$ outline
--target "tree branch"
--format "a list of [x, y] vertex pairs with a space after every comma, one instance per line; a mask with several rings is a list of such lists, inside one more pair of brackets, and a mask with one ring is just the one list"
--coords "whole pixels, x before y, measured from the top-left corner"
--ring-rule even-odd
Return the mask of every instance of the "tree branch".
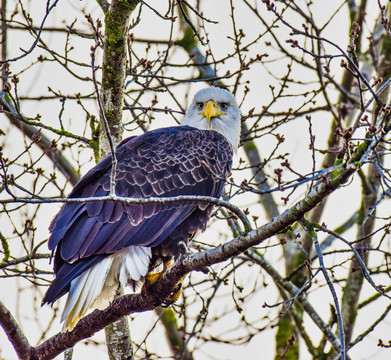
[[63, 174], [69, 181], [73, 185], [75, 185], [79, 179], [79, 175], [74, 168], [62, 153], [53, 146], [53, 142], [47, 137], [39, 130], [35, 127], [24, 122], [20, 120], [19, 116], [17, 116], [15, 111], [11, 108], [9, 103], [5, 101], [3, 96], [0, 96], [0, 106], [5, 109], [4, 113], [7, 117], [12, 125], [20, 129], [20, 131], [24, 134], [29, 138], [35, 141], [37, 145], [47, 156], [53, 163]]
[[29, 351], [31, 350], [29, 343], [23, 332], [16, 321], [13, 317], [8, 309], [4, 305], [1, 301], [0, 303], [0, 324], [14, 348], [17, 354], [20, 359], [28, 359], [29, 355]]

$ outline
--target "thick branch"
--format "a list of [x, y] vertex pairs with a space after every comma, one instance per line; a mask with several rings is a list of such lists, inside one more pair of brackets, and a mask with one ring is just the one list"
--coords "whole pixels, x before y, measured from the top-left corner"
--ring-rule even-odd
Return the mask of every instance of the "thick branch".
[[[104, 50], [102, 69], [102, 87], [101, 91], [103, 103], [103, 110], [109, 126], [109, 131], [115, 146], [119, 143], [122, 137], [122, 112], [124, 101], [124, 88], [126, 75], [127, 53], [127, 42], [129, 18], [139, 2], [138, 0], [113, 0], [108, 11], [105, 12], [105, 27]], [[100, 158], [104, 157], [109, 151], [108, 140], [106, 135], [104, 122], [101, 120], [101, 129], [99, 138], [100, 144]]]
[[[110, 152], [112, 153], [112, 167], [110, 193], [114, 195], [115, 189], [116, 158], [114, 149], [122, 139], [123, 128], [122, 125], [122, 114], [124, 102], [124, 91], [126, 74], [127, 56], [127, 43], [129, 20], [132, 13], [138, 4], [139, 0], [112, 0], [109, 7], [108, 2], [98, 0], [105, 14], [105, 26], [104, 49], [102, 67], [102, 80], [101, 97], [97, 91], [99, 107], [101, 111], [100, 121], [99, 144], [99, 158], [101, 159]], [[128, 359], [133, 357], [133, 351], [131, 343], [128, 320], [125, 317], [105, 328], [106, 339], [109, 355], [111, 359]], [[117, 294], [122, 291], [119, 288]], [[97, 88], [95, 79], [94, 83]]]
[[4, 306], [2, 302], [0, 302], [0, 324], [4, 330], [7, 336], [14, 348], [17, 354], [20, 359], [27, 359], [29, 354], [30, 346], [27, 339], [19, 326], [16, 321], [13, 317], [8, 309]]
[[[110, 324], [105, 327], [106, 342], [108, 351], [109, 360], [116, 360], [125, 359], [129, 360], [133, 358], [133, 348], [131, 339], [130, 335], [129, 324], [127, 317], [123, 317], [120, 319]], [[120, 284], [115, 295], [116, 299], [124, 294], [123, 288]]]

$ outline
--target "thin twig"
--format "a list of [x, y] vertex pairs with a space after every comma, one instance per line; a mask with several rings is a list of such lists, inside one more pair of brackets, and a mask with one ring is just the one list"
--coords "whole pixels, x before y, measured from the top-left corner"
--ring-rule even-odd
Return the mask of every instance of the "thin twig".
[[114, 194], [100, 197], [82, 198], [20, 198], [15, 196], [13, 199], [1, 199], [0, 204], [19, 203], [41, 204], [44, 203], [82, 203], [98, 201], [113, 201], [128, 204], [137, 204], [160, 203], [164, 204], [180, 202], [205, 202], [225, 207], [234, 213], [242, 222], [245, 228], [245, 232], [249, 232], [252, 228], [251, 224], [246, 215], [236, 206], [226, 201], [212, 197], [207, 196], [183, 195], [172, 197], [162, 197], [136, 198], [122, 197]]
[[[347, 346], [347, 350], [349, 350], [354, 346], [361, 341], [370, 333], [374, 330], [376, 326], [380, 324], [386, 317], [390, 311], [391, 309], [391, 304], [389, 304], [385, 310], [378, 319], [376, 319], [371, 326], [367, 329], [354, 340]], [[338, 354], [337, 356], [332, 359], [334, 360], [338, 360], [342, 357], [339, 356], [342, 354]]]
[[368, 282], [377, 292], [386, 297], [390, 299], [391, 299], [391, 296], [390, 296], [384, 292], [384, 289], [379, 288], [374, 282], [371, 277], [365, 264], [355, 247], [348, 241], [334, 231], [330, 230], [325, 227], [321, 225], [317, 225], [316, 228], [331, 235], [345, 243], [352, 251], [359, 262], [361, 266], [363, 273], [364, 276]]
[[42, 30], [47, 18], [48, 17], [50, 13], [57, 4], [59, 0], [55, 0], [53, 4], [51, 6], [50, 4], [50, 0], [47, 0], [46, 7], [46, 13], [43, 19], [39, 28], [37, 36], [35, 40], [31, 46], [29, 50], [24, 50], [20, 48], [23, 52], [23, 54], [17, 57], [16, 57], [9, 59], [4, 60], [0, 60], [0, 64], [11, 62], [14, 62], [21, 59], [31, 53], [37, 45], [39, 41]]

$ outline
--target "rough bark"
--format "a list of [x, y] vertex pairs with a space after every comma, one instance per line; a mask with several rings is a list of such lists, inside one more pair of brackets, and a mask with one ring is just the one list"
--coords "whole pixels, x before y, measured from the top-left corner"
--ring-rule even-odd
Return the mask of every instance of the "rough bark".
[[[127, 66], [127, 41], [129, 22], [130, 16], [140, 1], [136, 0], [113, 0], [108, 8], [107, 4], [101, 7], [105, 12], [105, 32], [103, 48], [104, 48], [102, 67], [102, 75], [101, 94], [100, 98], [102, 102], [103, 113], [101, 117], [99, 137], [99, 158], [101, 159], [109, 153], [110, 147], [109, 136], [115, 148], [121, 140], [123, 131], [122, 124], [122, 116], [124, 100], [124, 90]], [[124, 316], [108, 326], [105, 330], [107, 347], [110, 359], [115, 360], [123, 359], [130, 360], [133, 356], [133, 352], [130, 335], [128, 319]], [[118, 296], [124, 291], [119, 289], [116, 296]]]
[[[133, 355], [133, 351], [132, 342], [131, 343], [129, 324], [126, 316], [110, 324], [105, 327], [106, 342], [108, 351], [108, 355], [110, 360], [120, 360], [118, 359], [128, 360], [132, 359]], [[116, 298], [123, 295], [123, 288], [119, 287], [116, 294]]]
[[[101, 95], [103, 110], [109, 126], [110, 135], [115, 146], [121, 141], [123, 131], [122, 124], [122, 115], [124, 100], [124, 88], [126, 75], [127, 59], [127, 41], [129, 22], [130, 16], [138, 4], [139, 0], [113, 0], [110, 5], [109, 9], [105, 12], [105, 23], [104, 50], [102, 66], [102, 82]], [[101, 159], [109, 152], [109, 148], [106, 128], [101, 118], [101, 124], [99, 136], [99, 155]]]

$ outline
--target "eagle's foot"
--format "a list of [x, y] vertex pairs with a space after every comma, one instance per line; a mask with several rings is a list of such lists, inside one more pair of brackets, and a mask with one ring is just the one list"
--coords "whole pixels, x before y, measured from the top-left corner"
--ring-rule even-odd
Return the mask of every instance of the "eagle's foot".
[[[168, 307], [174, 303], [178, 300], [182, 292], [182, 285], [183, 279], [181, 279], [179, 283], [177, 283], [174, 290], [170, 296], [161, 303], [157, 303], [153, 305], [157, 306]], [[141, 291], [145, 294], [150, 294], [151, 292], [150, 290], [152, 285], [160, 278], [164, 271], [157, 273], [149, 273], [145, 278], [144, 284]]]
[[189, 254], [189, 249], [188, 251], [187, 243], [184, 241], [180, 241], [177, 245], [178, 249], [179, 257], [183, 257]]
[[183, 279], [181, 279], [179, 283], [177, 283], [174, 290], [170, 296], [166, 299], [163, 302], [163, 303], [159, 305], [165, 308], [170, 306], [176, 302], [179, 298], [182, 293], [182, 287]]

